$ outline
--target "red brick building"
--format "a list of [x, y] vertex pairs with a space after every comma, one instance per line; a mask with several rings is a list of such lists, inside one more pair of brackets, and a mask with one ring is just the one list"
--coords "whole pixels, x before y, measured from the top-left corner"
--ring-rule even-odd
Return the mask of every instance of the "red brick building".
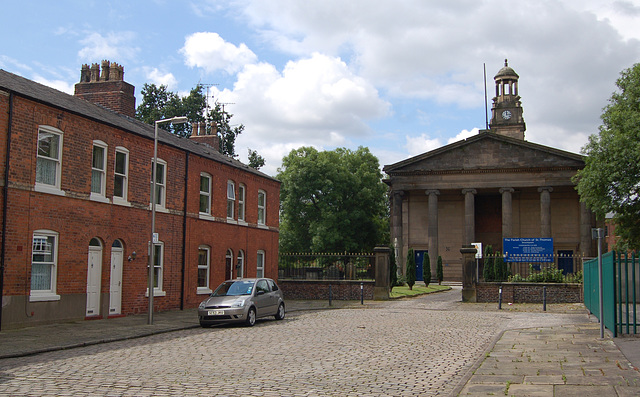
[[[1, 328], [13, 328], [62, 321], [143, 313], [148, 311], [148, 264], [151, 229], [151, 186], [154, 128], [131, 118], [135, 111], [134, 88], [123, 80], [123, 68], [104, 61], [101, 74], [99, 65], [83, 67], [74, 97], [0, 69], [0, 199], [2, 203], [0, 253]], [[279, 210], [279, 181], [224, 155], [207, 143], [216, 142], [213, 136], [182, 138], [161, 130], [158, 139], [156, 230], [158, 237], [154, 276], [154, 310], [161, 311], [194, 307], [220, 282], [227, 278], [260, 276], [277, 277]]]

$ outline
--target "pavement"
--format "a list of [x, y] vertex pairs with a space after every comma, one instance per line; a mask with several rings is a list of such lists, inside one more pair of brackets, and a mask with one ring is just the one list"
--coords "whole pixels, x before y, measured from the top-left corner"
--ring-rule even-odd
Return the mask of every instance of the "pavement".
[[[640, 396], [640, 337], [627, 337], [611, 338], [609, 334], [600, 340], [599, 325], [592, 316], [588, 316], [583, 305], [548, 305], [549, 311], [576, 314], [581, 322], [540, 327], [530, 325], [506, 330], [498, 334], [468, 371], [447, 381], [457, 384], [451, 395], [575, 396]], [[148, 325], [146, 314], [103, 320], [81, 321], [4, 331], [0, 332], [0, 359], [30, 356], [42, 353], [125, 340], [199, 327], [196, 308], [182, 311], [171, 311], [154, 314], [154, 325]], [[390, 303], [366, 301], [361, 305], [359, 301], [334, 301], [330, 307], [327, 301], [287, 301], [287, 316], [296, 316], [310, 311], [349, 308], [375, 309]], [[500, 311], [500, 315], [530, 313], [533, 320], [541, 311], [539, 305], [514, 305]], [[468, 311], [498, 311], [494, 304], [460, 304], [455, 307]]]

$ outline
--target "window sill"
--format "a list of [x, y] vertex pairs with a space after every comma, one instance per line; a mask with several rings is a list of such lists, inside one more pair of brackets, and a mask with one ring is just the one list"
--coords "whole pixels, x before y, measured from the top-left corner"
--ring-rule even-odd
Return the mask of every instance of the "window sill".
[[112, 199], [112, 202], [113, 204], [122, 206], [131, 207], [131, 203], [129, 202], [125, 199], [118, 197], [114, 196]]
[[55, 195], [64, 196], [66, 195], [64, 191], [54, 186], [41, 184], [36, 183], [34, 186], [34, 190], [38, 192], [46, 193]]
[[247, 222], [243, 220], [240, 220], [236, 223], [239, 225], [244, 226], [248, 226], [248, 223]]
[[267, 225], [263, 224], [259, 224], [256, 226], [260, 229], [264, 229], [267, 230], [270, 228]]
[[[156, 212], [165, 213], [169, 213], [169, 210], [163, 206], [156, 204]], [[150, 212], [152, 210], [152, 206], [150, 203], [149, 208]]]
[[227, 218], [226, 221], [227, 223], [232, 224], [238, 224], [238, 220], [237, 222], [236, 220], [231, 218]]
[[208, 288], [197, 288], [197, 293], [198, 295], [211, 294], [212, 292], [212, 290]]
[[[166, 291], [162, 291], [158, 289], [154, 289], [154, 294], [153, 292], [154, 297], [162, 297], [166, 296]], [[148, 287], [147, 290], [145, 292], [145, 296], [148, 297], [149, 297], [149, 292]]]
[[93, 201], [104, 203], [110, 203], [110, 200], [106, 197], [100, 194], [92, 193], [90, 195], [90, 200]]
[[29, 298], [30, 303], [31, 302], [35, 302], [54, 301], [59, 301], [61, 296], [53, 293], [38, 293], [34, 294], [32, 293]]
[[199, 219], [207, 220], [212, 221], [216, 220], [215, 219], [215, 217], [214, 217], [209, 214], [203, 213], [199, 213]]

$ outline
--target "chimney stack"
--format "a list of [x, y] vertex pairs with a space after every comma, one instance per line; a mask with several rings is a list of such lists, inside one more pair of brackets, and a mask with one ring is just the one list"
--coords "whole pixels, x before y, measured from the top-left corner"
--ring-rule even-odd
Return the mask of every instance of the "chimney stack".
[[75, 96], [103, 106], [117, 112], [131, 117], [135, 117], [135, 90], [134, 86], [124, 81], [124, 69], [121, 65], [104, 60], [102, 62], [102, 72], [99, 64], [95, 63], [90, 66], [86, 64], [82, 65], [80, 82], [75, 85]]
[[216, 130], [215, 125], [211, 125], [211, 130], [207, 133], [207, 125], [204, 122], [192, 123], [192, 134], [190, 135], [190, 139], [198, 143], [207, 145], [213, 148], [217, 151], [220, 151], [220, 140], [218, 136]]

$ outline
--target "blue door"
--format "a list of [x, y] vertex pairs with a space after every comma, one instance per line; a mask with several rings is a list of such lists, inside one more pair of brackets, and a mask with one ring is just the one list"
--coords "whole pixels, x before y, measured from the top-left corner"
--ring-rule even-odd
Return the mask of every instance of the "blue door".
[[423, 269], [424, 257], [428, 254], [428, 250], [414, 250], [414, 254], [416, 265], [416, 281], [424, 281], [423, 274]]

